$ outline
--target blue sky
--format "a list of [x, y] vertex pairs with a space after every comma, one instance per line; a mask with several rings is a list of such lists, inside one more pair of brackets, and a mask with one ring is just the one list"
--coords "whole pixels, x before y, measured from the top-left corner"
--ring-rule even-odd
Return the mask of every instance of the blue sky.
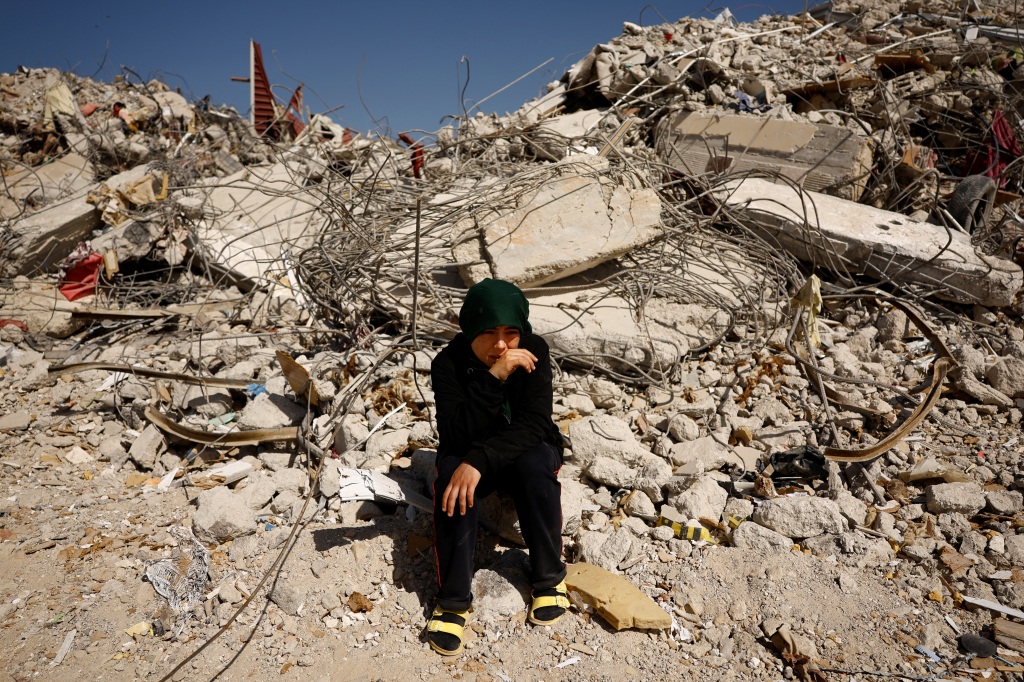
[[[3, 11], [4, 37], [0, 42], [0, 72], [10, 73], [18, 67], [56, 67], [109, 82], [125, 65], [145, 79], [158, 78], [193, 100], [209, 94], [214, 104], [228, 104], [247, 114], [248, 85], [229, 81], [232, 76], [248, 77], [248, 39], [261, 42], [266, 67], [277, 95], [284, 100], [300, 82], [304, 83], [305, 105], [314, 113], [328, 113], [335, 122], [364, 132], [386, 124], [393, 131], [438, 130], [443, 116], [460, 112], [460, 84], [469, 107], [550, 59], [545, 67], [482, 105], [481, 110], [506, 113], [539, 93], [596, 44], [620, 35], [624, 20], [649, 25], [689, 16], [713, 16], [726, 3], [670, 2], [654, 5], [641, 0], [430, 2], [413, 0], [365, 2], [298, 2], [254, 0], [246, 3], [184, 0], [175, 3], [42, 0], [7, 4]], [[741, 19], [803, 10], [804, 0], [766, 0], [761, 4], [727, 5]]]

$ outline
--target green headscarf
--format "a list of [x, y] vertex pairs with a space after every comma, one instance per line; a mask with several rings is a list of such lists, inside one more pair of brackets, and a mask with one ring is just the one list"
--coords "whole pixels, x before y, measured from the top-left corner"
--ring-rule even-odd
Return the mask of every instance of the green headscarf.
[[471, 342], [482, 332], [501, 325], [515, 327], [525, 334], [532, 333], [532, 328], [528, 320], [529, 311], [528, 302], [522, 291], [515, 285], [506, 281], [488, 278], [471, 287], [467, 292], [459, 317], [459, 324], [462, 331]]

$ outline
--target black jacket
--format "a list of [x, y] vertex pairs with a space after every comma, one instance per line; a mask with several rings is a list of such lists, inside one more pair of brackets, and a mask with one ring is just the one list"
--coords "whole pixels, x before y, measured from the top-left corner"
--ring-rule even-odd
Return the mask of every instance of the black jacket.
[[[468, 339], [460, 332], [435, 358], [431, 368], [440, 444], [437, 457], [456, 456], [470, 464], [484, 475], [495, 473], [528, 449], [544, 442], [550, 443], [561, 452], [562, 442], [560, 433], [552, 420], [552, 371], [548, 346], [544, 339], [534, 334], [522, 334], [519, 346], [533, 353], [538, 360], [532, 373], [518, 367], [504, 383], [493, 376], [473, 352]], [[507, 397], [511, 418], [505, 417], [503, 405]]]

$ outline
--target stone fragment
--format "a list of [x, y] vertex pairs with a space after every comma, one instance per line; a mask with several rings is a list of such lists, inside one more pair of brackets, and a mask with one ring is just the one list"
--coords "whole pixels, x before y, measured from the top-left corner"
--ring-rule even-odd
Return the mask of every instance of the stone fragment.
[[[959, 302], [1001, 307], [1010, 305], [1024, 283], [1024, 274], [1019, 266], [1007, 259], [980, 255], [972, 246], [969, 234], [917, 221], [904, 215], [815, 192], [804, 192], [795, 185], [777, 184], [757, 177], [722, 183], [719, 195], [729, 208], [738, 212], [747, 226], [802, 260], [819, 263], [835, 263], [838, 268], [851, 268], [873, 277], [906, 284], [944, 282], [935, 295]], [[811, 239], [807, 238], [807, 215], [801, 207], [813, 203], [815, 230]], [[1024, 383], [1018, 383], [1016, 389], [1024, 394]]]
[[539, 178], [533, 170], [525, 192], [521, 180], [514, 177], [506, 190], [496, 189], [490, 193], [487, 208], [470, 218], [481, 234], [481, 239], [461, 243], [454, 248], [455, 260], [460, 263], [485, 260], [486, 267], [459, 266], [463, 281], [471, 285], [488, 276], [510, 281], [524, 288], [537, 286], [573, 275], [610, 260], [651, 241], [661, 235], [661, 201], [653, 188], [624, 185], [610, 173], [608, 159], [582, 155], [554, 164], [550, 178]]
[[503, 553], [493, 565], [476, 571], [472, 583], [474, 617], [485, 623], [492, 623], [496, 621], [506, 622], [510, 617], [525, 609], [530, 597], [529, 574], [529, 561], [527, 556], [522, 550], [510, 550]]
[[624, 527], [618, 527], [607, 533], [600, 531], [587, 531], [581, 534], [578, 542], [581, 557], [586, 561], [611, 571], [617, 570], [618, 565], [628, 556], [633, 544], [633, 533]]
[[410, 433], [410, 429], [403, 428], [394, 430], [383, 429], [373, 434], [367, 443], [365, 449], [366, 455], [360, 466], [366, 468], [387, 471], [391, 461], [403, 452], [408, 446]]
[[725, 507], [728, 497], [728, 492], [712, 477], [708, 475], [703, 475], [695, 478], [685, 489], [669, 498], [668, 503], [687, 519], [699, 520], [705, 518], [715, 521], [719, 520]]
[[0, 418], [0, 431], [8, 431], [25, 430], [31, 425], [31, 417], [28, 413], [21, 411], [4, 414]]
[[198, 509], [193, 516], [193, 531], [202, 542], [222, 544], [238, 537], [255, 533], [253, 513], [240, 494], [236, 494], [226, 487], [219, 486], [202, 492], [198, 497]]
[[81, 447], [75, 446], [64, 453], [64, 457], [67, 462], [74, 465], [81, 465], [86, 464], [95, 460], [93, 456]]
[[986, 493], [986, 505], [989, 510], [996, 514], [1007, 516], [1013, 516], [1024, 509], [1024, 494], [1017, 490], [993, 490]]
[[1004, 357], [986, 369], [986, 377], [994, 389], [1008, 396], [1015, 398], [1024, 398], [1024, 359], [1013, 357]]
[[[263, 471], [255, 471], [247, 477], [246, 486], [240, 493], [249, 509], [255, 511], [263, 510], [270, 502], [278, 490], [273, 480]], [[337, 460], [329, 460], [328, 463]]]
[[834, 534], [841, 533], [847, 529], [848, 523], [842, 514], [840, 507], [833, 501], [825, 498], [808, 496], [795, 496], [770, 499], [758, 506], [750, 519], [789, 538], [800, 539], [825, 534]]
[[613, 488], [624, 488], [631, 487], [632, 482], [637, 478], [638, 471], [614, 459], [604, 456], [598, 456], [585, 469], [587, 477], [600, 484]]
[[279, 578], [269, 597], [279, 608], [287, 614], [293, 616], [299, 616], [306, 600], [306, 592], [296, 581], [289, 579]]
[[668, 459], [674, 467], [678, 467], [693, 464], [701, 471], [710, 471], [719, 469], [730, 462], [730, 454], [728, 448], [720, 443], [710, 436], [706, 436], [692, 440], [687, 440], [674, 444], [669, 451]]
[[582, 522], [582, 513], [585, 508], [596, 507], [590, 500], [591, 490], [588, 486], [572, 478], [560, 478], [561, 492], [561, 500], [563, 527], [563, 535], [571, 535], [579, 528]]
[[692, 441], [700, 438], [700, 426], [691, 418], [682, 414], [676, 414], [669, 420], [668, 429], [668, 434], [676, 441]]
[[608, 457], [629, 466], [637, 466], [648, 452], [635, 438], [629, 426], [625, 421], [609, 415], [595, 415], [573, 422], [569, 428], [569, 437], [572, 444], [572, 462], [584, 469], [598, 457]]
[[587, 562], [567, 565], [566, 583], [569, 590], [576, 593], [616, 630], [627, 628], [650, 629], [666, 629], [672, 626], [672, 618], [649, 597], [626, 579]]
[[283, 395], [267, 393], [261, 393], [244, 407], [238, 419], [238, 425], [241, 430], [267, 429], [282, 428], [299, 424], [306, 415], [306, 409], [298, 405]]
[[589, 384], [589, 394], [596, 407], [604, 409], [609, 409], [618, 406], [622, 400], [622, 390], [613, 382], [599, 378], [592, 378]]
[[737, 547], [760, 550], [775, 551], [789, 551], [793, 546], [793, 541], [788, 537], [757, 523], [747, 521], [740, 524], [732, 533], [733, 544]]
[[968, 517], [975, 515], [985, 507], [986, 501], [985, 491], [976, 483], [970, 482], [957, 482], [953, 483], [945, 483], [929, 486], [926, 491], [926, 501], [928, 510], [935, 514], [954, 512], [960, 513]]
[[160, 456], [166, 448], [166, 441], [162, 432], [154, 424], [148, 424], [132, 444], [129, 450], [128, 455], [139, 468], [145, 471], [153, 470]]

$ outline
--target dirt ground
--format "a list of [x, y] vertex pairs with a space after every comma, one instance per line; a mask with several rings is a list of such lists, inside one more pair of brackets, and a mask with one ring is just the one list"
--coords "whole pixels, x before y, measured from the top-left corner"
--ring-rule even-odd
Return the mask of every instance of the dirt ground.
[[[301, 528], [276, 580], [303, 600], [294, 616], [267, 600], [265, 587], [222, 637], [185, 665], [173, 679], [412, 680], [597, 680], [658, 679], [775, 680], [792, 678], [793, 671], [763, 635], [762, 623], [788, 624], [804, 650], [825, 670], [826, 679], [872, 680], [872, 671], [919, 680], [960, 661], [947, 615], [964, 631], [977, 631], [990, 617], [955, 607], [947, 594], [941, 603], [928, 595], [943, 588], [940, 579], [897, 559], [879, 562], [861, 553], [818, 555], [799, 551], [768, 554], [724, 546], [695, 547], [685, 559], [668, 544], [649, 540], [649, 557], [625, 571], [634, 584], [697, 613], [678, 620], [686, 633], [616, 632], [596, 616], [575, 610], [552, 627], [526, 625], [525, 611], [483, 626], [487, 613], [473, 613], [464, 655], [448, 660], [431, 651], [421, 635], [433, 591], [433, 563], [425, 540], [431, 533], [429, 517], [400, 508], [371, 520], [328, 524], [316, 518]], [[179, 622], [144, 577], [146, 564], [170, 553], [174, 540], [165, 529], [189, 520], [195, 491], [142, 492], [128, 484], [126, 472], [70, 466], [27, 445], [31, 439], [13, 436], [0, 445], [2, 518], [0, 553], [0, 680], [133, 679], [159, 680], [215, 633], [238, 607], [241, 595], [253, 590], [287, 543], [288, 528], [273, 528], [220, 547], [211, 555], [207, 593], [217, 592]], [[477, 554], [478, 568], [490, 567], [504, 553], [521, 551], [482, 531]], [[78, 417], [47, 416], [52, 440], [73, 438]], [[162, 636], [125, 634], [129, 627], [159, 618], [167, 630]], [[921, 643], [942, 657], [942, 664], [929, 664], [912, 648]], [[353, 612], [352, 594], [368, 596], [372, 610]], [[66, 657], [54, 667], [55, 657], [70, 632], [76, 632]], [[24, 396], [29, 410], [48, 410]], [[516, 564], [506, 556], [495, 569]]]

